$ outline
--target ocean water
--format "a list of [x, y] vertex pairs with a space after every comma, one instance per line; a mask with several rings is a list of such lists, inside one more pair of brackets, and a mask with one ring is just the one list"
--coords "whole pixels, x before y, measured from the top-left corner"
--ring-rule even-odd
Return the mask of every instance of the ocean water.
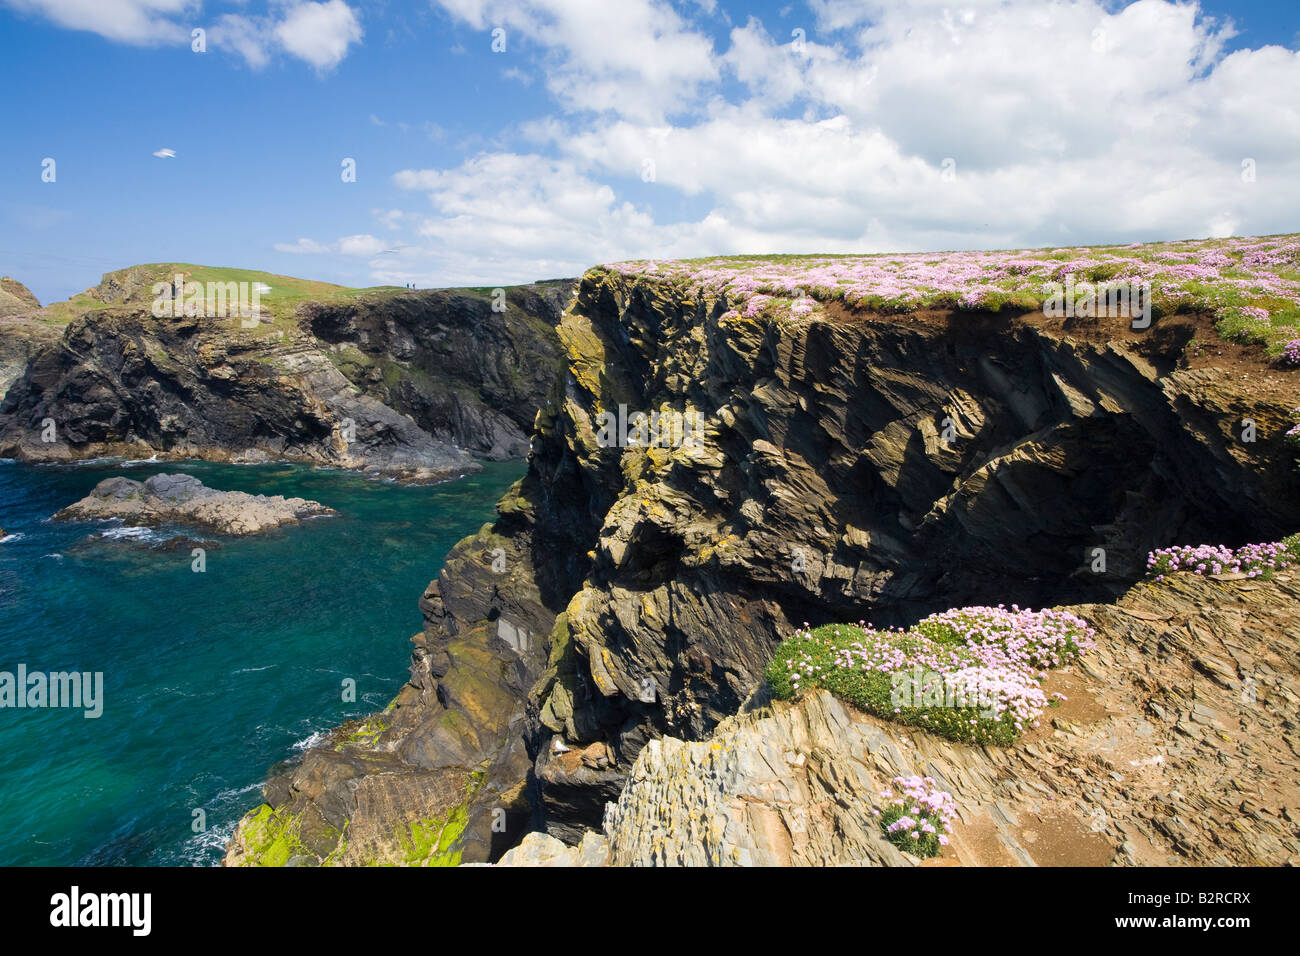
[[[434, 486], [408, 487], [338, 471], [286, 465], [240, 466], [199, 463], [110, 463], [41, 467], [0, 461], [0, 673], [80, 671], [103, 673], [103, 714], [91, 720], [81, 710], [0, 708], [0, 865], [215, 865], [239, 817], [260, 802], [260, 787], [270, 767], [343, 720], [384, 708], [407, 676], [409, 637], [421, 627], [418, 598], [455, 542], [493, 517], [495, 501], [524, 470], [522, 463], [488, 463], [478, 475]], [[191, 473], [213, 488], [314, 498], [341, 512], [256, 537], [212, 539], [203, 574], [192, 571], [191, 541], [172, 540], [180, 529], [131, 529], [108, 523], [51, 523], [49, 515], [85, 495], [99, 480], [120, 474], [140, 480], [161, 471]], [[356, 702], [344, 701], [344, 679], [355, 679]]]

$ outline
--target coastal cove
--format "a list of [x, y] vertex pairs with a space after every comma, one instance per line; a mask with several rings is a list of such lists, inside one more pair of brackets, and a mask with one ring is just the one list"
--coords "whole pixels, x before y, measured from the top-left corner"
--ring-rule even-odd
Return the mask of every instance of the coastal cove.
[[[0, 708], [0, 865], [216, 865], [239, 817], [261, 801], [260, 788], [272, 766], [295, 755], [315, 735], [386, 706], [408, 677], [409, 637], [422, 626], [417, 600], [455, 543], [493, 518], [496, 501], [525, 470], [521, 462], [484, 462], [481, 473], [430, 486], [406, 486], [345, 471], [283, 464], [241, 466], [200, 462], [93, 462], [76, 465], [36, 466], [4, 461], [0, 474], [0, 671], [103, 673], [102, 715], [91, 720], [79, 709]], [[117, 522], [51, 522], [49, 516], [86, 495], [100, 480], [120, 475], [139, 481], [163, 472], [193, 475], [210, 488], [316, 499], [339, 513], [239, 539], [181, 528], [128, 528]], [[205, 548], [204, 573], [192, 570], [194, 547]], [[345, 700], [344, 681], [355, 680], [355, 700]]]

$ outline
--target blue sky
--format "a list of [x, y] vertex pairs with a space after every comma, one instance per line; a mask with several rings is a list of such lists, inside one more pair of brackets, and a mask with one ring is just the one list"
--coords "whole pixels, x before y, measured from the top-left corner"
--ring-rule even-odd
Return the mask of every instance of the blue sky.
[[[0, 152], [0, 272], [25, 281], [44, 302], [93, 286], [102, 272], [138, 262], [173, 260], [256, 268], [344, 283], [495, 284], [578, 273], [588, 265], [622, 258], [783, 251], [867, 252], [1034, 246], [1300, 231], [1300, 4], [1270, 0], [1201, 3], [1010, 0], [811, 0], [807, 3], [643, 0], [323, 0], [0, 0], [0, 79], [6, 92]], [[356, 160], [356, 182], [341, 181], [343, 159]], [[191, 50], [194, 28], [205, 29], [206, 53]], [[45, 158], [55, 159], [55, 180], [41, 181]], [[497, 28], [504, 31], [505, 51], [492, 51]]]

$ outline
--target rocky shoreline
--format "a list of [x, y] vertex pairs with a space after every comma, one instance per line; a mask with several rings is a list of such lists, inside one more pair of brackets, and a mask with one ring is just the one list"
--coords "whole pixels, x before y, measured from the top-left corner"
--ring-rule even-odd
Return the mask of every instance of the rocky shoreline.
[[239, 463], [283, 461], [340, 467], [409, 482], [441, 481], [477, 472], [477, 459], [506, 460], [526, 456], [530, 424], [559, 370], [559, 344], [553, 329], [573, 284], [571, 279], [493, 290], [373, 291], [337, 298], [307, 299], [248, 323], [232, 316], [153, 316], [148, 292], [163, 267], [136, 267], [105, 275], [101, 284], [68, 303], [41, 309], [35, 299], [10, 295], [10, 313], [0, 321], [0, 456], [35, 462], [64, 462], [106, 457], [208, 460]]
[[[233, 837], [228, 863], [264, 862], [287, 843], [300, 863], [491, 862], [534, 832], [592, 851], [610, 811], [666, 754], [709, 753], [670, 745], [669, 738], [711, 749], [751, 699], [776, 644], [806, 620], [909, 623], [929, 612], [976, 603], [1083, 607], [1120, 642], [1148, 637], [1124, 627], [1126, 597], [1144, 575], [1146, 554], [1173, 541], [1276, 540], [1300, 526], [1296, 447], [1288, 443], [1297, 372], [1193, 357], [1189, 347], [1209, 321], [1194, 313], [1160, 315], [1147, 336], [1118, 325], [1045, 320], [1040, 313], [939, 310], [908, 316], [837, 307], [801, 323], [745, 317], [726, 300], [674, 282], [602, 268], [589, 271], [558, 327], [568, 366], [535, 421], [529, 472], [501, 501], [498, 520], [456, 546], [421, 600], [426, 628], [413, 638], [412, 679], [384, 713], [338, 733], [266, 784], [265, 803]], [[1158, 696], [1141, 675], [1171, 628], [1157, 628], [1156, 649], [1116, 655], [1114, 674], [1087, 674], [1094, 695], [1137, 715], [1156, 699], [1162, 747], [1185, 735], [1200, 684], [1162, 680]], [[602, 836], [623, 862], [687, 862], [670, 833], [700, 825], [653, 814], [657, 783]], [[704, 416], [703, 440], [688, 447], [609, 446], [599, 439], [601, 416], [623, 408]], [[1197, 855], [1176, 824], [1139, 826], [1121, 803], [1120, 822], [1086, 861], [1103, 863], [1129, 841], [1139, 862]], [[974, 750], [955, 765], [953, 787], [970, 797], [1017, 759], [1033, 762], [1054, 745], [1037, 740], [994, 760]], [[1221, 851], [1227, 859], [1283, 859], [1296, 852], [1285, 787], [1268, 840]], [[1234, 592], [1187, 594], [1176, 612], [1189, 634], [1233, 618]], [[920, 734], [888, 725], [871, 731], [883, 752], [909, 753]], [[1295, 725], [1290, 675], [1268, 733], [1289, 734]], [[790, 851], [748, 836], [718, 849], [749, 847], [751, 862]], [[1283, 615], [1292, 613], [1295, 595], [1283, 581], [1273, 593]], [[845, 847], [885, 861], [879, 840]], [[829, 862], [824, 844], [789, 860]], [[635, 843], [637, 831], [669, 841], [656, 848]], [[439, 849], [411, 856], [432, 829]], [[1233, 753], [1247, 760], [1249, 735], [1237, 734]], [[1063, 775], [1086, 754], [1058, 755]], [[1254, 632], [1232, 642], [1261, 654]], [[1280, 660], [1297, 632], [1284, 622]], [[1222, 700], [1206, 704], [1225, 728]], [[1078, 807], [1061, 839], [1074, 840]], [[1294, 770], [1280, 766], [1269, 772], [1276, 783]], [[1012, 843], [1034, 859], [1029, 837]]]
[[134, 526], [156, 526], [164, 524], [180, 524], [224, 535], [238, 536], [261, 533], [285, 525], [296, 524], [307, 518], [336, 515], [334, 510], [318, 502], [296, 497], [252, 495], [243, 492], [211, 490], [193, 476], [157, 474], [142, 482], [120, 477], [102, 480], [86, 497], [56, 513], [53, 520], [78, 520], [87, 521], [117, 519]]

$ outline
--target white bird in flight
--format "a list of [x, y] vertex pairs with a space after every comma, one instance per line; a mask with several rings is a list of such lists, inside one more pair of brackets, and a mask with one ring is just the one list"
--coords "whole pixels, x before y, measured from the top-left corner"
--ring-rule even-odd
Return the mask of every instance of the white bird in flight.
[[154, 152], [152, 155], [159, 158], [175, 158], [176, 154], [174, 150], [169, 148], [163, 148]]

